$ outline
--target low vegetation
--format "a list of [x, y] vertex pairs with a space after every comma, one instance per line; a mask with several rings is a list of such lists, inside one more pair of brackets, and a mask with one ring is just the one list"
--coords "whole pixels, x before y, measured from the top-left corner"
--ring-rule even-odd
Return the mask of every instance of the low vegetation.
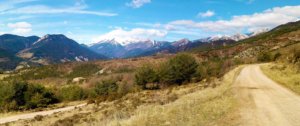
[[10, 123], [12, 125], [81, 125], [99, 125], [116, 126], [155, 125], [159, 126], [164, 125], [172, 125], [176, 126], [187, 125], [217, 125], [224, 126], [238, 124], [235, 113], [237, 104], [235, 100], [231, 85], [240, 71], [241, 67], [239, 67], [228, 73], [221, 80], [216, 78], [209, 82], [202, 82], [185, 85], [168, 87], [160, 90], [145, 90], [133, 93], [129, 93], [120, 98], [113, 101], [97, 102], [88, 105], [82, 108], [78, 108], [70, 112], [58, 113], [42, 118], [42, 121], [38, 121], [38, 119], [26, 120]]
[[82, 88], [80, 86], [74, 85], [68, 85], [64, 87], [63, 87], [56, 92], [57, 97], [62, 101], [70, 101], [83, 100], [87, 98], [88, 96], [87, 91], [86, 91]]
[[175, 101], [169, 104], [163, 105], [142, 105], [135, 111], [134, 116], [129, 117], [124, 119], [120, 118], [115, 118], [109, 125], [135, 126], [144, 125], [150, 125], [161, 126], [166, 125], [179, 126], [186, 125], [190, 126], [203, 125], [223, 125], [234, 124], [233, 120], [230, 120], [229, 114], [231, 114], [236, 104], [235, 100], [231, 91], [231, 85], [240, 69], [239, 67], [225, 76], [222, 82], [213, 82], [216, 83], [222, 83], [222, 85], [215, 88], [209, 88], [202, 91], [196, 91], [192, 93], [185, 95], [181, 97]]
[[86, 64], [81, 64], [73, 68], [71, 73], [70, 73], [66, 76], [70, 78], [81, 77], [87, 77], [92, 75], [98, 72], [100, 69], [97, 65], [89, 63], [84, 63]]
[[283, 55], [278, 58], [276, 62], [264, 65], [262, 67], [263, 72], [272, 79], [283, 85], [288, 88], [297, 93], [300, 94], [300, 47], [299, 43], [298, 45], [294, 45], [280, 50]]
[[20, 72], [17, 76], [13, 76], [11, 77], [5, 78], [5, 80], [16, 79], [16, 78], [18, 79], [25, 80], [36, 79], [40, 79], [52, 77], [59, 77], [64, 73], [62, 73], [58, 71], [57, 70], [57, 66], [55, 65], [50, 65], [52, 66], [47, 66], [35, 67], [28, 70], [26, 70], [22, 72]]
[[146, 64], [138, 69], [135, 75], [135, 80], [136, 84], [140, 86], [144, 89], [156, 89], [167, 86], [172, 85], [177, 85], [186, 84], [192, 82], [198, 82], [204, 79], [208, 79], [212, 77], [221, 77], [227, 72], [234, 66], [238, 64], [238, 63], [230, 59], [214, 58], [207, 61], [197, 62], [193, 56], [188, 54], [182, 53], [183, 54], [178, 54], [173, 58], [167, 61], [162, 63], [157, 66], [149, 64]]
[[1, 82], [0, 85], [0, 111], [4, 112], [5, 111], [20, 110], [33, 109], [39, 107], [44, 107], [50, 104], [57, 103], [58, 101], [57, 97], [54, 94], [54, 93], [44, 87], [40, 85], [34, 84], [29, 84], [25, 82], [17, 81], [13, 81], [9, 82]]

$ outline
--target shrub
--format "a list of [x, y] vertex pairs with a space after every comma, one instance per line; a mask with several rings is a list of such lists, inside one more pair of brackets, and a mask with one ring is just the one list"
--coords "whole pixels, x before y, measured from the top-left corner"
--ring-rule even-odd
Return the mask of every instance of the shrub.
[[87, 98], [87, 94], [84, 89], [83, 89], [80, 87], [76, 85], [72, 85], [70, 86], [62, 87], [59, 91], [57, 95], [59, 96], [60, 100], [65, 101], [69, 101], [82, 100], [86, 98]]
[[219, 76], [222, 68], [222, 62], [220, 61], [216, 61], [212, 62], [208, 62], [206, 68], [207, 66], [208, 71], [207, 69], [208, 72], [208, 75], [212, 77], [216, 77]]
[[100, 96], [106, 96], [110, 94], [116, 93], [118, 90], [118, 88], [117, 81], [113, 80], [114, 79], [110, 79], [108, 80], [104, 80], [101, 82], [95, 85], [94, 90], [95, 95]]
[[118, 86], [118, 92], [117, 90], [118, 94], [124, 95], [128, 93], [133, 90], [133, 85], [129, 84], [125, 81], [125, 82], [120, 83]]
[[12, 81], [10, 82], [4, 82], [0, 83], [0, 110], [3, 111], [17, 110], [26, 109], [31, 109], [39, 107], [44, 107], [50, 104], [57, 103], [58, 101], [54, 94], [50, 91], [43, 87], [44, 86], [33, 84], [29, 84], [25, 82], [17, 81]]
[[267, 62], [272, 61], [272, 56], [270, 52], [263, 52], [259, 53], [259, 54], [257, 58], [258, 61], [263, 62]]
[[147, 84], [150, 83], [158, 83], [158, 78], [157, 74], [153, 68], [153, 67], [149, 65], [145, 65], [143, 66], [137, 70], [136, 74], [135, 75], [135, 83], [140, 86], [144, 89], [147, 89]]
[[195, 78], [196, 80], [194, 81], [200, 81], [208, 76], [207, 73], [207, 67], [201, 64], [201, 65], [198, 66], [195, 74]]
[[173, 58], [172, 58], [167, 62], [161, 65], [159, 73], [160, 77], [160, 81], [161, 83], [172, 84], [181, 84], [184, 82], [189, 82], [194, 75], [197, 71], [198, 64], [193, 56], [183, 53], [179, 54], [178, 54]]
[[276, 61], [281, 55], [281, 53], [277, 52], [276, 52], [273, 57], [273, 60]]
[[30, 108], [45, 107], [49, 104], [52, 104], [58, 102], [57, 98], [56, 97], [51, 91], [46, 89], [46, 88], [41, 85], [34, 84], [30, 84], [28, 87], [27, 91], [25, 93], [26, 108]]
[[293, 60], [292, 58], [293, 61], [291, 62], [295, 63], [300, 62], [300, 50], [294, 50], [293, 55]]

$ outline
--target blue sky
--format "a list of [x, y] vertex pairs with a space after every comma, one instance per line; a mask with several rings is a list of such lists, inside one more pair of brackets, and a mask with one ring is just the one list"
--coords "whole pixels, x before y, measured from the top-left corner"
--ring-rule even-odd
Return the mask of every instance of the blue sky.
[[238, 33], [247, 33], [262, 29], [272, 28], [278, 25], [292, 21], [297, 21], [300, 17], [300, 0], [0, 0], [0, 34], [8, 33], [27, 36], [34, 35], [42, 36], [46, 34], [64, 34], [80, 43], [88, 44], [105, 39], [110, 39], [114, 38], [119, 41], [130, 41], [148, 39], [174, 41], [183, 38], [187, 38], [192, 40], [215, 35], [224, 34], [230, 35]]

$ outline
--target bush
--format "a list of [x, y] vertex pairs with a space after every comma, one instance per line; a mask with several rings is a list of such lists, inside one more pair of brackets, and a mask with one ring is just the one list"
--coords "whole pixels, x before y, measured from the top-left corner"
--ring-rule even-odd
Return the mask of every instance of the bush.
[[267, 62], [272, 61], [272, 56], [270, 52], [263, 52], [259, 53], [259, 54], [257, 58], [258, 61], [263, 62]]
[[145, 65], [143, 66], [137, 70], [137, 71], [135, 75], [135, 83], [143, 88], [143, 89], [147, 89], [147, 84], [152, 83], [158, 83], [158, 78], [157, 74], [153, 68], [153, 67], [149, 65]]
[[57, 94], [60, 99], [60, 100], [65, 101], [69, 101], [82, 100], [87, 98], [87, 94], [84, 89], [83, 89], [80, 87], [76, 85], [73, 85], [69, 86], [63, 87], [59, 90], [58, 94]]
[[296, 63], [300, 62], [300, 50], [295, 50], [293, 53], [293, 60], [292, 58], [293, 61], [291, 62]]
[[159, 72], [160, 77], [160, 81], [161, 83], [172, 84], [181, 84], [185, 82], [189, 82], [193, 76], [194, 76], [197, 71], [198, 64], [193, 56], [183, 53], [182, 54], [178, 54], [173, 58], [172, 58], [167, 62], [161, 65]]
[[58, 100], [53, 93], [42, 86], [40, 85], [29, 84], [25, 82], [17, 81], [12, 81], [10, 82], [1, 82], [0, 85], [0, 111], [20, 110], [23, 109], [31, 109], [39, 107], [44, 107], [50, 104], [56, 103], [59, 101]]
[[277, 52], [276, 52], [273, 57], [273, 60], [276, 61], [281, 55], [281, 53]]
[[104, 80], [101, 82], [95, 85], [94, 90], [95, 95], [98, 96], [107, 96], [107, 95], [116, 93], [118, 90], [118, 88], [117, 81], [113, 80], [114, 79], [110, 79], [108, 80]]
[[26, 92], [25, 93], [26, 108], [30, 108], [45, 107], [50, 104], [52, 104], [58, 102], [58, 100], [54, 94], [54, 93], [47, 89], [41, 85], [33, 84], [29, 84]]
[[208, 74], [207, 76], [207, 67], [203, 65], [199, 65], [197, 68], [195, 75], [195, 79], [197, 79], [194, 81], [200, 81], [205, 78], [207, 78]]

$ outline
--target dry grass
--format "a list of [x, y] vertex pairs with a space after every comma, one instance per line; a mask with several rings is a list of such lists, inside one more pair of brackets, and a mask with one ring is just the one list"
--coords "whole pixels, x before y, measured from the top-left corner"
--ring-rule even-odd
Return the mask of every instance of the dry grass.
[[183, 96], [176, 101], [172, 103], [164, 105], [144, 105], [140, 106], [130, 118], [126, 119], [115, 118], [109, 125], [139, 126], [141, 125], [150, 126], [163, 126], [167, 125], [174, 126], [183, 126], [216, 125], [227, 125], [228, 123], [224, 123], [224, 119], [234, 108], [236, 104], [234, 97], [231, 91], [231, 84], [233, 83], [236, 73], [240, 69], [236, 69], [225, 75], [221, 85], [215, 88], [209, 88], [204, 90], [200, 90]]
[[0, 74], [0, 80], [1, 80], [6, 77], [10, 75], [6, 74]]
[[297, 70], [298, 68], [292, 65], [282, 64], [276, 63], [269, 63], [271, 64], [266, 64], [261, 67], [263, 72], [269, 77], [273, 80], [279, 83], [297, 93], [300, 94], [300, 74], [299, 70]]

